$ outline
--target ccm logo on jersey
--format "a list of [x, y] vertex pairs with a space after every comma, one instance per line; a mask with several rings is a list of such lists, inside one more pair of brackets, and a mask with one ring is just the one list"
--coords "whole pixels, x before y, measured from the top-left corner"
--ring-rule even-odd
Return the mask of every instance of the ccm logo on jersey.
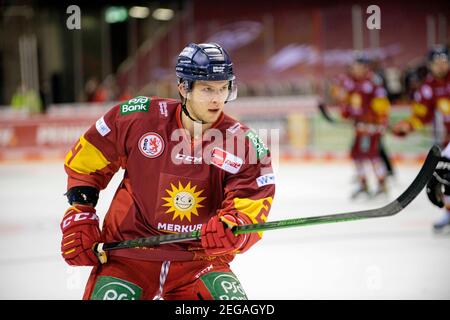
[[163, 153], [165, 145], [164, 142], [163, 138], [158, 134], [154, 132], [150, 132], [143, 135], [140, 139], [138, 143], [138, 145], [139, 149], [144, 156], [150, 158], [155, 158], [159, 156]]
[[275, 184], [275, 178], [274, 174], [265, 174], [267, 175], [263, 175], [257, 178], [256, 177], [256, 181], [259, 188], [260, 187], [271, 184]]
[[62, 228], [65, 229], [73, 222], [81, 221], [86, 220], [99, 220], [98, 216], [94, 213], [90, 212], [82, 212], [74, 215], [67, 217], [69, 218], [64, 219], [62, 224]]
[[189, 163], [200, 164], [202, 163], [202, 157], [189, 156], [178, 153], [175, 157], [178, 160], [182, 160], [183, 162], [185, 161]]
[[211, 159], [211, 164], [223, 170], [233, 174], [237, 173], [240, 169], [242, 167], [243, 161], [242, 159], [236, 156], [217, 147], [215, 147], [212, 152]]

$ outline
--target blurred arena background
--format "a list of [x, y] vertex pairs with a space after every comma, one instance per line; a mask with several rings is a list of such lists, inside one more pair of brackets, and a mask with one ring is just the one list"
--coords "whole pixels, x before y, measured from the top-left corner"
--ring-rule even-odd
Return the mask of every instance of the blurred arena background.
[[[3, 1], [0, 13], [0, 160], [61, 158], [67, 149], [90, 124], [116, 102], [138, 95], [155, 95], [177, 98], [174, 64], [178, 53], [187, 43], [213, 41], [226, 47], [233, 58], [239, 86], [239, 99], [227, 105], [228, 113], [247, 122], [255, 128], [280, 129], [280, 157], [323, 158], [346, 157], [351, 137], [351, 127], [333, 127], [323, 121], [316, 109], [318, 98], [329, 100], [330, 80], [343, 71], [352, 59], [354, 50], [364, 50], [373, 61], [375, 70], [383, 76], [393, 106], [391, 123], [408, 113], [408, 96], [414, 79], [423, 71], [426, 51], [432, 44], [449, 42], [449, 6], [447, 1], [416, 2], [404, 1], [379, 1], [382, 28], [370, 30], [367, 26], [369, 2], [341, 1], [337, 4], [330, 1], [250, 1], [241, 2], [177, 1], [120, 1], [80, 2], [73, 8], [68, 2], [20, 1]], [[397, 158], [420, 157], [430, 144], [429, 134], [418, 132], [406, 142], [387, 136], [387, 147]]]

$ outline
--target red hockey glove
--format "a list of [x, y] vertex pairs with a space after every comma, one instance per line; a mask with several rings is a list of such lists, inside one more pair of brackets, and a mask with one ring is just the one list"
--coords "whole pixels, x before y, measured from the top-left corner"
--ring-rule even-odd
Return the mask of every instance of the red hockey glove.
[[99, 261], [105, 264], [107, 259], [106, 254], [97, 257], [93, 250], [93, 246], [98, 242], [101, 242], [101, 235], [99, 227], [99, 220], [96, 211], [93, 207], [85, 205], [74, 205], [66, 211], [61, 224], [61, 228], [63, 235], [61, 245], [61, 252], [64, 259], [69, 265], [78, 266], [94, 266], [99, 264]]
[[392, 129], [392, 133], [397, 136], [402, 137], [406, 136], [409, 133], [413, 130], [411, 123], [405, 120], [403, 120], [394, 125], [394, 126]]
[[249, 237], [247, 234], [234, 235], [231, 230], [231, 227], [244, 224], [244, 221], [240, 219], [237, 215], [225, 214], [226, 215], [212, 217], [207, 223], [202, 226], [201, 233], [201, 242], [206, 254], [211, 255], [219, 255], [236, 253], [244, 248], [248, 241]]

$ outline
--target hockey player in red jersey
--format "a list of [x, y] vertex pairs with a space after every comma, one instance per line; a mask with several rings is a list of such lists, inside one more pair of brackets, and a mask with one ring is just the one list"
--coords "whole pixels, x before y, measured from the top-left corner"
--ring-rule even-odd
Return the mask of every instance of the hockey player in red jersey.
[[356, 191], [352, 194], [352, 198], [355, 198], [361, 194], [365, 193], [370, 195], [367, 180], [367, 175], [364, 164], [368, 160], [373, 168], [377, 178], [378, 186], [374, 196], [386, 192], [386, 169], [380, 157], [379, 146], [381, 138], [385, 131], [389, 115], [390, 108], [390, 104], [387, 98], [386, 90], [378, 83], [374, 80], [374, 76], [370, 70], [368, 58], [363, 53], [358, 53], [350, 67], [349, 75], [342, 83], [345, 95], [341, 104], [341, 112], [343, 117], [352, 121], [354, 125], [355, 132], [355, 136], [350, 155], [354, 162], [356, 167], [359, 185]]
[[401, 121], [394, 126], [393, 131], [396, 135], [404, 136], [415, 130], [422, 128], [428, 124], [433, 124], [434, 128], [434, 139], [437, 144], [444, 146], [450, 141], [450, 84], [449, 57], [448, 48], [441, 46], [436, 46], [429, 51], [428, 56], [428, 65], [430, 72], [427, 76], [424, 82], [414, 94], [414, 99], [412, 105], [412, 113], [410, 117]]
[[[63, 236], [61, 246], [62, 255], [68, 264], [76, 266], [94, 266], [85, 290], [84, 299], [246, 299], [245, 292], [229, 265], [237, 253], [244, 253], [261, 238], [260, 232], [235, 236], [230, 228], [237, 225], [266, 222], [274, 196], [275, 186], [269, 149], [253, 130], [223, 113], [225, 103], [236, 98], [236, 83], [231, 60], [225, 50], [215, 43], [203, 44], [189, 44], [179, 55], [176, 70], [181, 101], [156, 97], [137, 97], [115, 106], [95, 123], [79, 140], [67, 155], [64, 166], [68, 176], [67, 196], [71, 207], [66, 211], [61, 224]], [[120, 241], [170, 233], [188, 232], [201, 229], [201, 241], [180, 242], [149, 248], [120, 249], [96, 256], [92, 250], [95, 243]], [[95, 208], [100, 190], [104, 189], [119, 168], [125, 169], [124, 177], [115, 194], [100, 231]]]
[[[428, 54], [428, 65], [430, 72], [424, 82], [414, 94], [414, 100], [412, 104], [412, 113], [410, 117], [399, 122], [394, 126], [393, 131], [397, 136], [405, 136], [415, 130], [420, 129], [429, 124], [433, 124], [434, 143], [445, 146], [450, 142], [450, 86], [449, 55], [448, 48], [438, 45], [431, 49]], [[450, 223], [450, 189], [445, 192], [441, 200], [444, 207], [445, 203], [445, 212], [443, 218], [438, 221], [434, 224], [434, 229], [438, 231]], [[450, 158], [450, 154], [447, 150], [446, 158]]]
[[[336, 75], [331, 82], [330, 89], [330, 95], [334, 103], [342, 108], [348, 107], [348, 97], [347, 93], [346, 88], [350, 88], [353, 82], [350, 72], [347, 72]], [[393, 177], [395, 171], [392, 163], [391, 158], [387, 152], [382, 139], [378, 142], [379, 152], [380, 158], [385, 167], [387, 176]], [[384, 85], [384, 80], [378, 75], [374, 74], [373, 77], [374, 82], [379, 86]], [[333, 122], [333, 119], [326, 119], [330, 122]], [[322, 114], [326, 112], [326, 110], [324, 111], [321, 110]], [[328, 117], [324, 114], [324, 118]], [[326, 109], [326, 106], [321, 107]]]

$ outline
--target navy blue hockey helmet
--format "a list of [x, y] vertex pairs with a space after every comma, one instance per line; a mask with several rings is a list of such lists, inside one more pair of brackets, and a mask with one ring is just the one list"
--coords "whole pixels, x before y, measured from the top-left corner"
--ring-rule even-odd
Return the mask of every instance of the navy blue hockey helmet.
[[429, 50], [427, 57], [428, 61], [432, 62], [433, 61], [438, 58], [443, 58], [449, 60], [449, 52], [447, 47], [442, 45], [436, 45]]
[[192, 89], [193, 83], [196, 81], [221, 81], [225, 80], [229, 81], [229, 91], [225, 102], [235, 100], [237, 96], [237, 87], [235, 81], [235, 76], [233, 70], [233, 65], [227, 52], [219, 45], [215, 43], [206, 43], [200, 44], [190, 43], [179, 54], [176, 66], [176, 73], [179, 83], [184, 83], [188, 92]]
[[191, 43], [181, 51], [178, 57], [176, 68], [176, 74], [178, 78], [193, 81], [199, 80], [208, 81], [215, 81], [226, 80], [231, 81], [235, 79], [233, 71], [233, 65], [227, 52], [219, 45], [215, 43], [211, 43], [199, 44]]
[[355, 51], [353, 55], [353, 63], [357, 63], [361, 64], [368, 65], [372, 62], [367, 53], [366, 53], [362, 51]]

